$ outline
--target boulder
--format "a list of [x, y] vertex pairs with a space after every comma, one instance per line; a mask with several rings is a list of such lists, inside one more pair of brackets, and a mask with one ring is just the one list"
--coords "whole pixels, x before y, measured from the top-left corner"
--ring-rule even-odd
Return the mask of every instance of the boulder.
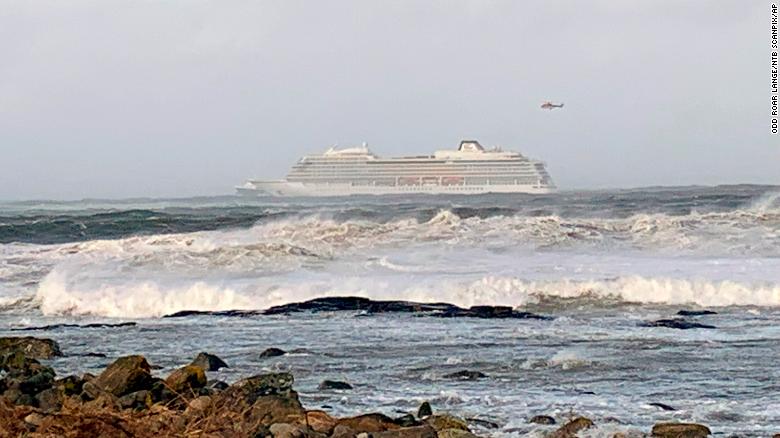
[[462, 370], [457, 372], [448, 374], [443, 377], [449, 379], [468, 380], [475, 380], [489, 377], [481, 372], [478, 371]]
[[428, 417], [425, 422], [434, 428], [438, 432], [447, 429], [457, 429], [465, 431], [469, 431], [466, 421], [454, 416], [447, 414], [436, 414]]
[[174, 371], [166, 378], [165, 383], [172, 392], [179, 394], [192, 394], [197, 393], [199, 389], [205, 387], [207, 383], [207, 379], [203, 368], [195, 365], [188, 365]]
[[329, 380], [325, 380], [320, 383], [318, 388], [321, 390], [349, 390], [354, 389], [348, 382]]
[[287, 423], [275, 423], [268, 428], [273, 438], [302, 438], [306, 437], [310, 435], [310, 431], [304, 426], [291, 424]]
[[53, 385], [61, 390], [65, 396], [70, 396], [77, 395], [81, 393], [83, 389], [84, 379], [74, 375], [71, 375], [54, 381]]
[[294, 379], [291, 373], [269, 373], [265, 374], [257, 375], [240, 380], [232, 385], [224, 391], [224, 396], [230, 398], [240, 398], [250, 405], [254, 403], [258, 398], [271, 395], [288, 396], [294, 393], [292, 386]]
[[459, 429], [445, 429], [437, 432], [437, 438], [478, 438], [474, 434], [468, 431], [463, 430]]
[[660, 423], [653, 426], [651, 434], [653, 437], [668, 438], [705, 438], [709, 435], [712, 435], [710, 429], [704, 425], [692, 423]]
[[286, 423], [298, 425], [304, 425], [306, 421], [306, 412], [298, 399], [297, 395], [294, 391], [287, 395], [272, 395], [259, 397], [252, 405], [247, 420], [250, 423], [255, 423], [269, 426], [275, 423]]
[[583, 417], [578, 417], [570, 421], [565, 424], [548, 436], [548, 438], [568, 438], [575, 437], [577, 433], [581, 431], [589, 428], [594, 426], [594, 424], [590, 419]]
[[99, 390], [107, 392], [118, 397], [134, 392], [146, 389], [150, 389], [154, 381], [150, 373], [150, 366], [144, 357], [139, 355], [121, 357], [112, 363], [95, 379], [88, 383], [95, 386]]
[[393, 421], [393, 419], [383, 414], [377, 413], [371, 413], [348, 418], [340, 419], [337, 424], [340, 426], [345, 426], [351, 429], [357, 434], [365, 432], [372, 433], [401, 428]]
[[150, 390], [140, 390], [125, 395], [119, 398], [117, 402], [123, 409], [144, 410], [150, 408], [153, 402]]
[[209, 386], [212, 390], [216, 392], [223, 391], [229, 387], [229, 386], [226, 382], [217, 380], [209, 384]]
[[415, 417], [415, 416], [411, 414], [407, 414], [400, 417], [393, 419], [395, 423], [403, 428], [418, 426], [423, 425]]
[[57, 356], [62, 356], [61, 350], [56, 342], [50, 339], [29, 337], [0, 337], [0, 355], [15, 352], [21, 352], [27, 357], [33, 359], [50, 359]]
[[709, 310], [686, 310], [684, 309], [677, 312], [677, 315], [682, 316], [698, 316], [713, 315], [717, 314], [717, 312]]
[[650, 402], [652, 403], [647, 403], [651, 406], [657, 407], [662, 410], [667, 411], [675, 411], [677, 410], [673, 407], [669, 405], [663, 403], [657, 402]]
[[272, 347], [267, 349], [260, 353], [259, 357], [262, 358], [266, 358], [282, 356], [283, 355], [287, 353], [283, 350], [282, 350], [278, 348]]
[[331, 435], [337, 423], [337, 420], [322, 410], [311, 410], [306, 412], [306, 422], [313, 431], [327, 435]]
[[215, 355], [205, 352], [200, 352], [190, 365], [198, 366], [199, 367], [206, 371], [216, 371], [222, 368], [228, 368], [228, 366], [222, 359]]
[[418, 410], [417, 417], [423, 419], [421, 418], [427, 417], [433, 414], [431, 406], [429, 402], [428, 401], [424, 401], [420, 406]]
[[348, 426], [341, 424], [337, 423], [333, 430], [332, 435], [331, 433], [330, 438], [356, 438], [357, 432]]
[[189, 401], [185, 414], [194, 415], [201, 415], [211, 406], [213, 401], [211, 396], [200, 396]]
[[24, 417], [24, 422], [33, 426], [36, 427], [40, 426], [46, 418], [46, 416], [42, 414], [35, 412], [33, 412]]
[[370, 434], [371, 438], [437, 438], [437, 433], [430, 425], [420, 425], [422, 426], [407, 427], [379, 432], [372, 433]]
[[546, 415], [536, 415], [529, 420], [529, 423], [532, 423], [544, 425], [552, 425], [556, 424], [556, 422], [554, 418], [550, 416]]
[[47, 413], [56, 412], [62, 408], [64, 396], [62, 391], [58, 388], [54, 387], [42, 391], [35, 395], [35, 402], [39, 409]]

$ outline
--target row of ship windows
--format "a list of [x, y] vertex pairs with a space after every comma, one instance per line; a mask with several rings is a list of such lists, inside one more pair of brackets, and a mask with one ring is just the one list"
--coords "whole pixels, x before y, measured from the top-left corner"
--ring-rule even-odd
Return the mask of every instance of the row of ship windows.
[[445, 186], [495, 185], [521, 185], [534, 184], [541, 182], [548, 183], [548, 178], [506, 178], [496, 177], [494, 178], [468, 178], [457, 180], [440, 180], [400, 179], [396, 181], [395, 179], [354, 180], [350, 179], [333, 179], [321, 181], [303, 180], [289, 180], [292, 182], [298, 182], [324, 184], [349, 184], [355, 186], [418, 186], [422, 185]]

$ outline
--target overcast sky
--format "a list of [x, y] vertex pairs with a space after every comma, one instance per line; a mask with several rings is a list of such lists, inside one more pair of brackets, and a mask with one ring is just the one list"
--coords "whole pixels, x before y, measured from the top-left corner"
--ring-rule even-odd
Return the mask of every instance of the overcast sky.
[[[248, 177], [280, 178], [302, 154], [320, 152], [331, 144], [348, 145], [366, 141], [378, 155], [418, 154], [456, 146], [461, 138], [474, 138], [544, 160], [559, 186], [566, 189], [691, 184], [780, 183], [780, 136], [769, 135], [769, 1], [454, 1], [198, 1], [0, 1], [0, 199], [66, 199], [92, 197], [178, 196], [226, 194]], [[565, 102], [565, 109], [546, 112], [538, 107], [546, 99]]]

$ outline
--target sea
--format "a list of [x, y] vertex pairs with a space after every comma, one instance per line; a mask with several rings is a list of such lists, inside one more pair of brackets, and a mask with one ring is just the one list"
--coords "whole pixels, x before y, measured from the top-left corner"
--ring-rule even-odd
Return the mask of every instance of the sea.
[[[590, 436], [610, 436], [618, 431], [648, 432], [654, 423], [670, 420], [708, 424], [715, 436], [769, 436], [780, 431], [780, 186], [737, 185], [563, 192], [547, 195], [424, 196], [308, 199], [217, 197], [158, 199], [0, 202], [0, 336], [40, 336], [58, 340], [65, 355], [48, 362], [60, 375], [98, 372], [119, 355], [144, 354], [162, 377], [203, 350], [221, 356], [231, 367], [209, 374], [209, 379], [229, 381], [264, 372], [291, 371], [304, 405], [342, 416], [370, 412], [399, 416], [429, 400], [435, 411], [484, 420], [474, 428], [483, 436], [541, 436], [555, 427], [528, 423], [533, 415], [551, 415], [561, 422], [577, 414], [589, 417], [599, 426], [587, 432]], [[228, 310], [259, 310], [278, 305], [331, 296], [358, 296], [372, 299], [451, 303], [459, 306], [502, 305], [550, 317], [546, 319], [439, 318], [421, 314], [344, 311], [275, 315], [215, 313]], [[683, 329], [652, 325], [654, 321], [677, 318], [707, 327]], [[475, 380], [449, 379], [445, 375], [462, 370], [480, 371], [488, 377]], [[317, 385], [325, 379], [349, 382], [353, 390], [320, 390]], [[289, 352], [283, 356], [263, 359], [259, 353], [272, 346]], [[183, 310], [204, 311], [187, 317], [165, 318]], [[678, 311], [711, 311], [698, 316], [679, 316]]]

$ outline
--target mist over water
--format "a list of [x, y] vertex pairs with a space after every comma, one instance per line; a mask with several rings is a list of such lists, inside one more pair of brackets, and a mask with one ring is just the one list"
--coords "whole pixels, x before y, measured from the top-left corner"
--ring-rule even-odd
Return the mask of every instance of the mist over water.
[[[512, 413], [530, 414], [533, 406], [546, 406], [549, 412], [581, 411], [597, 417], [621, 415], [622, 426], [643, 426], [665, 416], [703, 421], [719, 431], [763, 434], [762, 427], [780, 419], [780, 395], [743, 379], [765, 379], [767, 365], [780, 359], [774, 346], [780, 337], [780, 189], [761, 185], [562, 193], [545, 196], [350, 198], [329, 200], [212, 198], [181, 200], [86, 201], [65, 203], [29, 202], [0, 204], [0, 320], [8, 330], [61, 322], [119, 319], [140, 321], [138, 328], [99, 332], [104, 346], [95, 347], [86, 332], [67, 328], [48, 333], [78, 354], [97, 348], [108, 355], [142, 351], [167, 368], [203, 349], [214, 350], [236, 364], [226, 377], [235, 377], [260, 367], [292, 368], [305, 396], [347, 414], [375, 408], [406, 409], [425, 398], [467, 413], [488, 413], [504, 423], [500, 433], [532, 433], [528, 425], [512, 423]], [[325, 296], [349, 296], [474, 305], [508, 305], [553, 316], [553, 321], [449, 321], [397, 316], [312, 315], [240, 319], [205, 317], [173, 321], [160, 317], [182, 310], [258, 309]], [[643, 327], [644, 322], [673, 315], [682, 308], [709, 308], [719, 313], [706, 319], [718, 329], [691, 331]], [[355, 397], [327, 397], [312, 390], [326, 372], [358, 383]], [[441, 381], [445, 370], [480, 369], [495, 379], [480, 388]], [[271, 346], [308, 349], [309, 358], [258, 364], [256, 349]], [[63, 358], [56, 365], [98, 369], [99, 361]], [[647, 403], [658, 401], [675, 405], [674, 414], [659, 412]], [[206, 334], [195, 343], [178, 339], [206, 326]], [[474, 359], [470, 350], [487, 342]], [[632, 381], [630, 388], [609, 382]], [[380, 369], [397, 371], [381, 376]]]

